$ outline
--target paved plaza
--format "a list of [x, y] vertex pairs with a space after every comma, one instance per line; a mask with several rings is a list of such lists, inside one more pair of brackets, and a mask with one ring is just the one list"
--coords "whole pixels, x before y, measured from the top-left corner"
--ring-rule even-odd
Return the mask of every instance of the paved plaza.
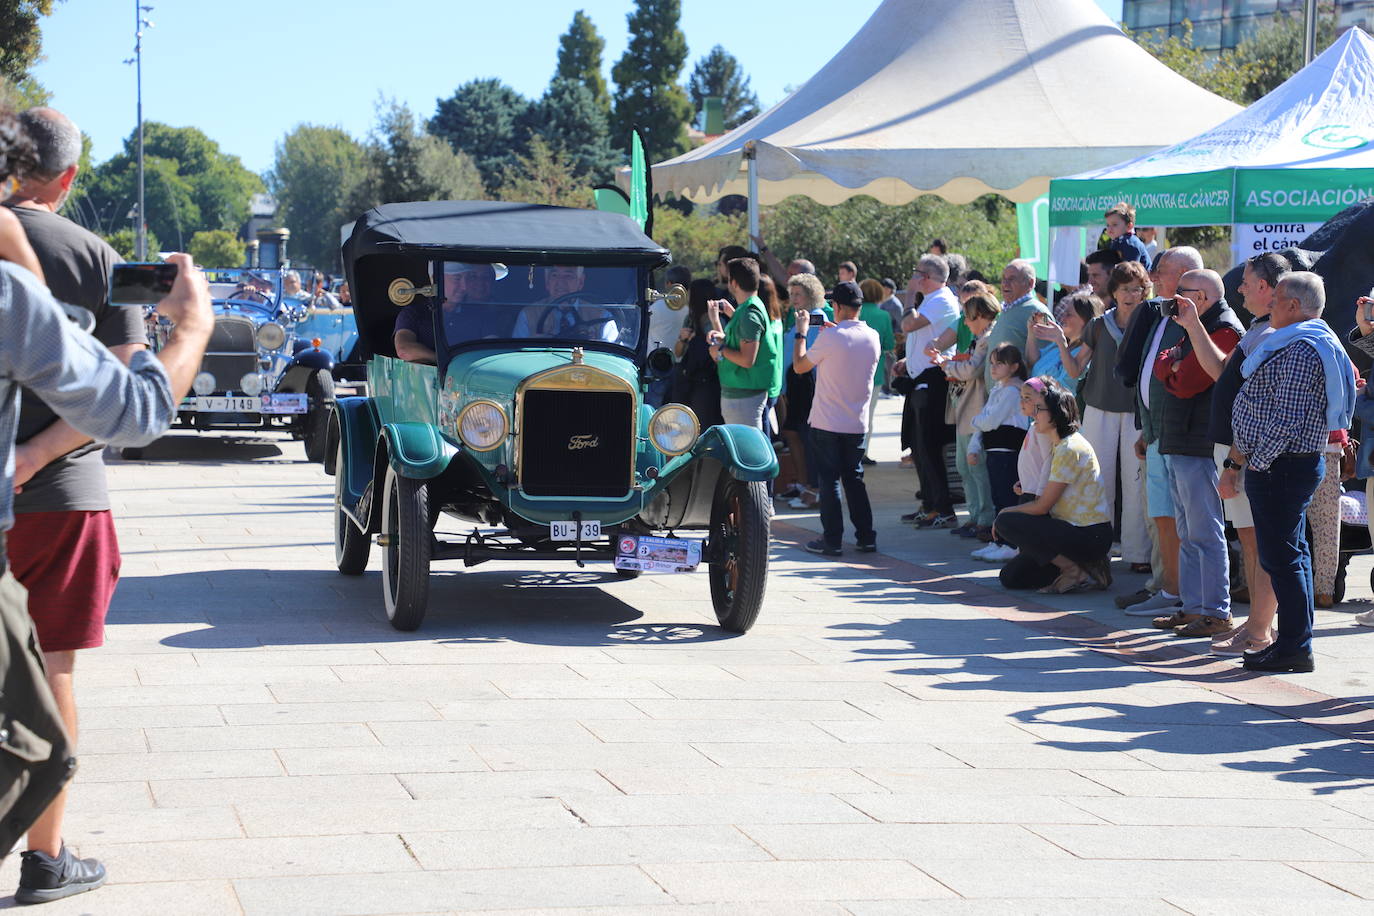
[[[1374, 911], [1374, 633], [1352, 624], [1370, 600], [1368, 555], [1352, 561], [1348, 603], [1320, 616], [1315, 675], [1253, 676], [1205, 654], [1208, 644], [1143, 630], [1102, 595], [1007, 596], [991, 569], [967, 558], [968, 541], [899, 525], [914, 478], [896, 467], [898, 400], [883, 400], [871, 481], [881, 553], [821, 559], [799, 549], [819, 527], [814, 512], [778, 512], [768, 598], [757, 627], [743, 637], [716, 628], [704, 574], [619, 580], [604, 567], [436, 564], [429, 617], [416, 634], [393, 631], [382, 612], [378, 556], [362, 579], [335, 573], [331, 540], [332, 481], [284, 436], [176, 435], [109, 469], [125, 564], [104, 648], [80, 654], [81, 764], [68, 815], [68, 842], [108, 864], [107, 887], [44, 907], [43, 913], [403, 914], [465, 912], [841, 914], [1354, 914]], [[17, 883], [17, 855], [0, 867], [6, 889]], [[1118, 590], [1139, 588], [1141, 576], [1123, 575]]]

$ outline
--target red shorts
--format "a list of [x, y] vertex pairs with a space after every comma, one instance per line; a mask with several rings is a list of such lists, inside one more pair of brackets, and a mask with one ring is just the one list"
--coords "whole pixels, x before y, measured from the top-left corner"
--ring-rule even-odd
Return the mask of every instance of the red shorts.
[[103, 644], [105, 618], [117, 584], [121, 560], [111, 511], [60, 511], [17, 514], [7, 540], [9, 563], [13, 575], [28, 590], [28, 610], [34, 621], [41, 649], [47, 653], [97, 647]]

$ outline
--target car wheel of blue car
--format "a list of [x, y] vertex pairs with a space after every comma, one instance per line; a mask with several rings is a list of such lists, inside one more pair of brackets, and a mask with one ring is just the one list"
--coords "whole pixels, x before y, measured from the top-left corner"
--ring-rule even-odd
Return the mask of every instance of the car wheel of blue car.
[[709, 564], [710, 589], [714, 608], [720, 625], [731, 632], [745, 633], [755, 624], [763, 601], [767, 580], [771, 505], [764, 482], [741, 482], [722, 470], [712, 505], [710, 539], [717, 543], [710, 545], [710, 554], [718, 560]]
[[336, 565], [340, 573], [354, 576], [364, 574], [368, 563], [371, 543], [368, 535], [357, 527], [342, 507], [346, 484], [346, 464], [342, 439], [337, 446], [335, 472], [335, 522], [334, 541]]
[[307, 382], [305, 389], [309, 406], [308, 412], [302, 419], [302, 434], [307, 460], [313, 462], [324, 462], [328, 441], [328, 428], [334, 402], [334, 381], [331, 373], [326, 370], [318, 370], [311, 375]]
[[394, 628], [404, 631], [411, 631], [419, 628], [427, 609], [433, 534], [429, 511], [427, 482], [402, 477], [388, 464], [383, 495], [381, 527], [384, 547], [382, 556], [384, 601], [387, 615]]

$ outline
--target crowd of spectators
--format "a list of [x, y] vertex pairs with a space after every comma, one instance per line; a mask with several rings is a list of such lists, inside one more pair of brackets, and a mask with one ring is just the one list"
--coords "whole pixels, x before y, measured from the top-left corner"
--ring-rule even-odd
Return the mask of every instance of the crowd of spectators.
[[[828, 291], [804, 257], [784, 265], [756, 238], [756, 250], [722, 249], [715, 279], [691, 282], [691, 307], [681, 328], [674, 396], [704, 418], [756, 426], [777, 443], [785, 470], [776, 495], [798, 508], [819, 506], [824, 536], [805, 547], [831, 558], [844, 555], [841, 495], [848, 505], [858, 551], [876, 550], [873, 513], [864, 480], [877, 403], [884, 396], [902, 396], [901, 465], [913, 471], [914, 506], [900, 520], [923, 532], [943, 531], [978, 543], [971, 557], [998, 565], [1003, 586], [1058, 594], [1112, 588], [1114, 570], [1147, 576], [1142, 587], [1115, 596], [1118, 608], [1184, 638], [1209, 638], [1215, 654], [1241, 657], [1248, 670], [1310, 671], [1313, 607], [1332, 607], [1343, 575], [1339, 542], [1341, 504], [1354, 456], [1349, 429], [1363, 382], [1340, 341], [1323, 320], [1324, 282], [1272, 253], [1245, 263], [1237, 308], [1227, 301], [1222, 277], [1191, 247], [1166, 248], [1135, 233], [1133, 208], [1123, 202], [1106, 210], [1104, 245], [1084, 258], [1080, 285], [1046, 300], [1037, 293], [1035, 268], [1022, 258], [1004, 265], [997, 290], [938, 238], [921, 254], [903, 290], [890, 278], [862, 278], [855, 261], [842, 262]], [[1373, 301], [1362, 299], [1354, 340], [1374, 333]], [[1235, 607], [1248, 604], [1249, 614], [1237, 622]], [[956, 484], [966, 512], [956, 512]], [[1356, 618], [1374, 627], [1373, 611]]]

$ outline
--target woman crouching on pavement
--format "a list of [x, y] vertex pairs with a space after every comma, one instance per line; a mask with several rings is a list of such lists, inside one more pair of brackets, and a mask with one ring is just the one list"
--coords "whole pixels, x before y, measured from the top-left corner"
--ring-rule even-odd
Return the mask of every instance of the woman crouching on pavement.
[[1096, 457], [1088, 441], [1078, 431], [1077, 404], [1072, 394], [1048, 376], [1038, 376], [1022, 387], [1022, 395], [1033, 414], [1033, 429], [1048, 440], [1051, 447], [1050, 466], [1045, 485], [1034, 501], [1001, 510], [994, 525], [999, 536], [1019, 550], [1019, 554], [1000, 571], [1001, 584], [1010, 589], [1039, 588], [1041, 592], [1062, 594], [1094, 588], [1103, 589], [1110, 585], [1109, 554], [1113, 539], [1113, 528]]

